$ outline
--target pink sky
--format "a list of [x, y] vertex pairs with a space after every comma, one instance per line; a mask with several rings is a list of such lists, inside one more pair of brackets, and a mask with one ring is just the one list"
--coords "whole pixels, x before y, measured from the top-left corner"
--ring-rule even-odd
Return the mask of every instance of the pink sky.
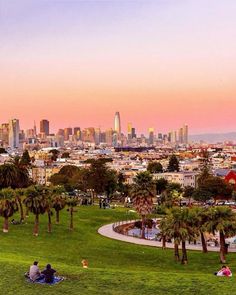
[[152, 1], [148, 2], [132, 1], [126, 3], [122, 1], [88, 2], [81, 1], [67, 2], [44, 1], [36, 5], [34, 1], [22, 1], [19, 6], [11, 4], [7, 1], [0, 0], [0, 8], [3, 12], [0, 21], [0, 98], [1, 102], [0, 122], [4, 122], [13, 117], [20, 118], [21, 128], [31, 128], [35, 119], [37, 123], [44, 118], [50, 119], [52, 131], [62, 127], [77, 126], [86, 127], [93, 126], [105, 129], [113, 126], [113, 119], [116, 111], [120, 111], [122, 123], [122, 131], [126, 131], [128, 122], [132, 122], [137, 131], [146, 133], [147, 127], [154, 127], [156, 131], [165, 132], [178, 128], [185, 122], [190, 126], [190, 133], [221, 132], [236, 131], [236, 22], [234, 13], [236, 6], [235, 1], [228, 0], [224, 2], [216, 0], [213, 5], [207, 5], [207, 1]]

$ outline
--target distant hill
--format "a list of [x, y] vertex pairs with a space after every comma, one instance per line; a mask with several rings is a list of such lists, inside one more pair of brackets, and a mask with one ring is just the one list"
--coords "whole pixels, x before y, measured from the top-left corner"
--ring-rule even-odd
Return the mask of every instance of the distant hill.
[[235, 141], [236, 143], [236, 132], [231, 132], [229, 133], [211, 133], [205, 134], [189, 135], [189, 139], [190, 143], [192, 141], [197, 142], [204, 141], [210, 143], [214, 143], [228, 141]]

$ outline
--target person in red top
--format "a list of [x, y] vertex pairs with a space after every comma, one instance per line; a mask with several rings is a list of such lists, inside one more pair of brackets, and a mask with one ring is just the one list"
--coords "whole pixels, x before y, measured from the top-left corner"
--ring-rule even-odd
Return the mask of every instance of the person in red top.
[[229, 267], [227, 266], [222, 266], [222, 268], [216, 273], [215, 274], [215, 275], [220, 276], [224, 276], [231, 277], [232, 275], [232, 273]]

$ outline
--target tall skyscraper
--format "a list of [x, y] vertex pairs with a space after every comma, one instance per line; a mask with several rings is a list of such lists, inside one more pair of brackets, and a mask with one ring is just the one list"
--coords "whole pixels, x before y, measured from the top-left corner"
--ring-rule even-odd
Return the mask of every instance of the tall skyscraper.
[[19, 147], [19, 135], [20, 131], [19, 120], [17, 119], [13, 119], [9, 121], [9, 144], [10, 148], [14, 149]]
[[183, 127], [183, 143], [187, 144], [188, 142], [188, 125], [185, 124]]
[[73, 134], [72, 129], [71, 127], [67, 127], [69, 128], [65, 128], [64, 131], [64, 137], [65, 141], [68, 141], [71, 134], [72, 135]]
[[132, 128], [131, 132], [131, 136], [132, 140], [134, 138], [136, 138], [136, 132], [135, 128]]
[[149, 138], [149, 144], [152, 145], [154, 144], [154, 128], [152, 127], [151, 126], [148, 130]]
[[40, 121], [40, 133], [44, 133], [45, 135], [49, 135], [49, 121], [45, 119], [44, 119]]
[[120, 116], [119, 112], [117, 112], [115, 113], [114, 124], [114, 130], [117, 134], [119, 138], [121, 134], [121, 125]]
[[178, 137], [178, 141], [179, 143], [183, 143], [183, 142], [184, 138], [183, 140], [184, 135], [183, 132], [184, 134], [183, 128], [180, 128], [179, 130]]

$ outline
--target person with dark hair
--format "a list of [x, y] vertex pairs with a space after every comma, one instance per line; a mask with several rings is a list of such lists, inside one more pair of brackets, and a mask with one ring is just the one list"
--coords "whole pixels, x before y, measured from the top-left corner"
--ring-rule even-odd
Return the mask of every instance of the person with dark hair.
[[32, 281], [36, 281], [41, 279], [45, 276], [41, 275], [38, 265], [38, 261], [34, 261], [33, 265], [30, 268], [29, 273], [29, 277]]
[[54, 280], [54, 275], [56, 272], [57, 271], [53, 269], [50, 264], [47, 264], [45, 269], [42, 272], [43, 276], [44, 274], [45, 282], [48, 283], [52, 283]]
[[223, 265], [219, 271], [214, 274], [217, 276], [222, 276], [231, 277], [232, 275], [232, 273], [229, 267], [224, 265]]

